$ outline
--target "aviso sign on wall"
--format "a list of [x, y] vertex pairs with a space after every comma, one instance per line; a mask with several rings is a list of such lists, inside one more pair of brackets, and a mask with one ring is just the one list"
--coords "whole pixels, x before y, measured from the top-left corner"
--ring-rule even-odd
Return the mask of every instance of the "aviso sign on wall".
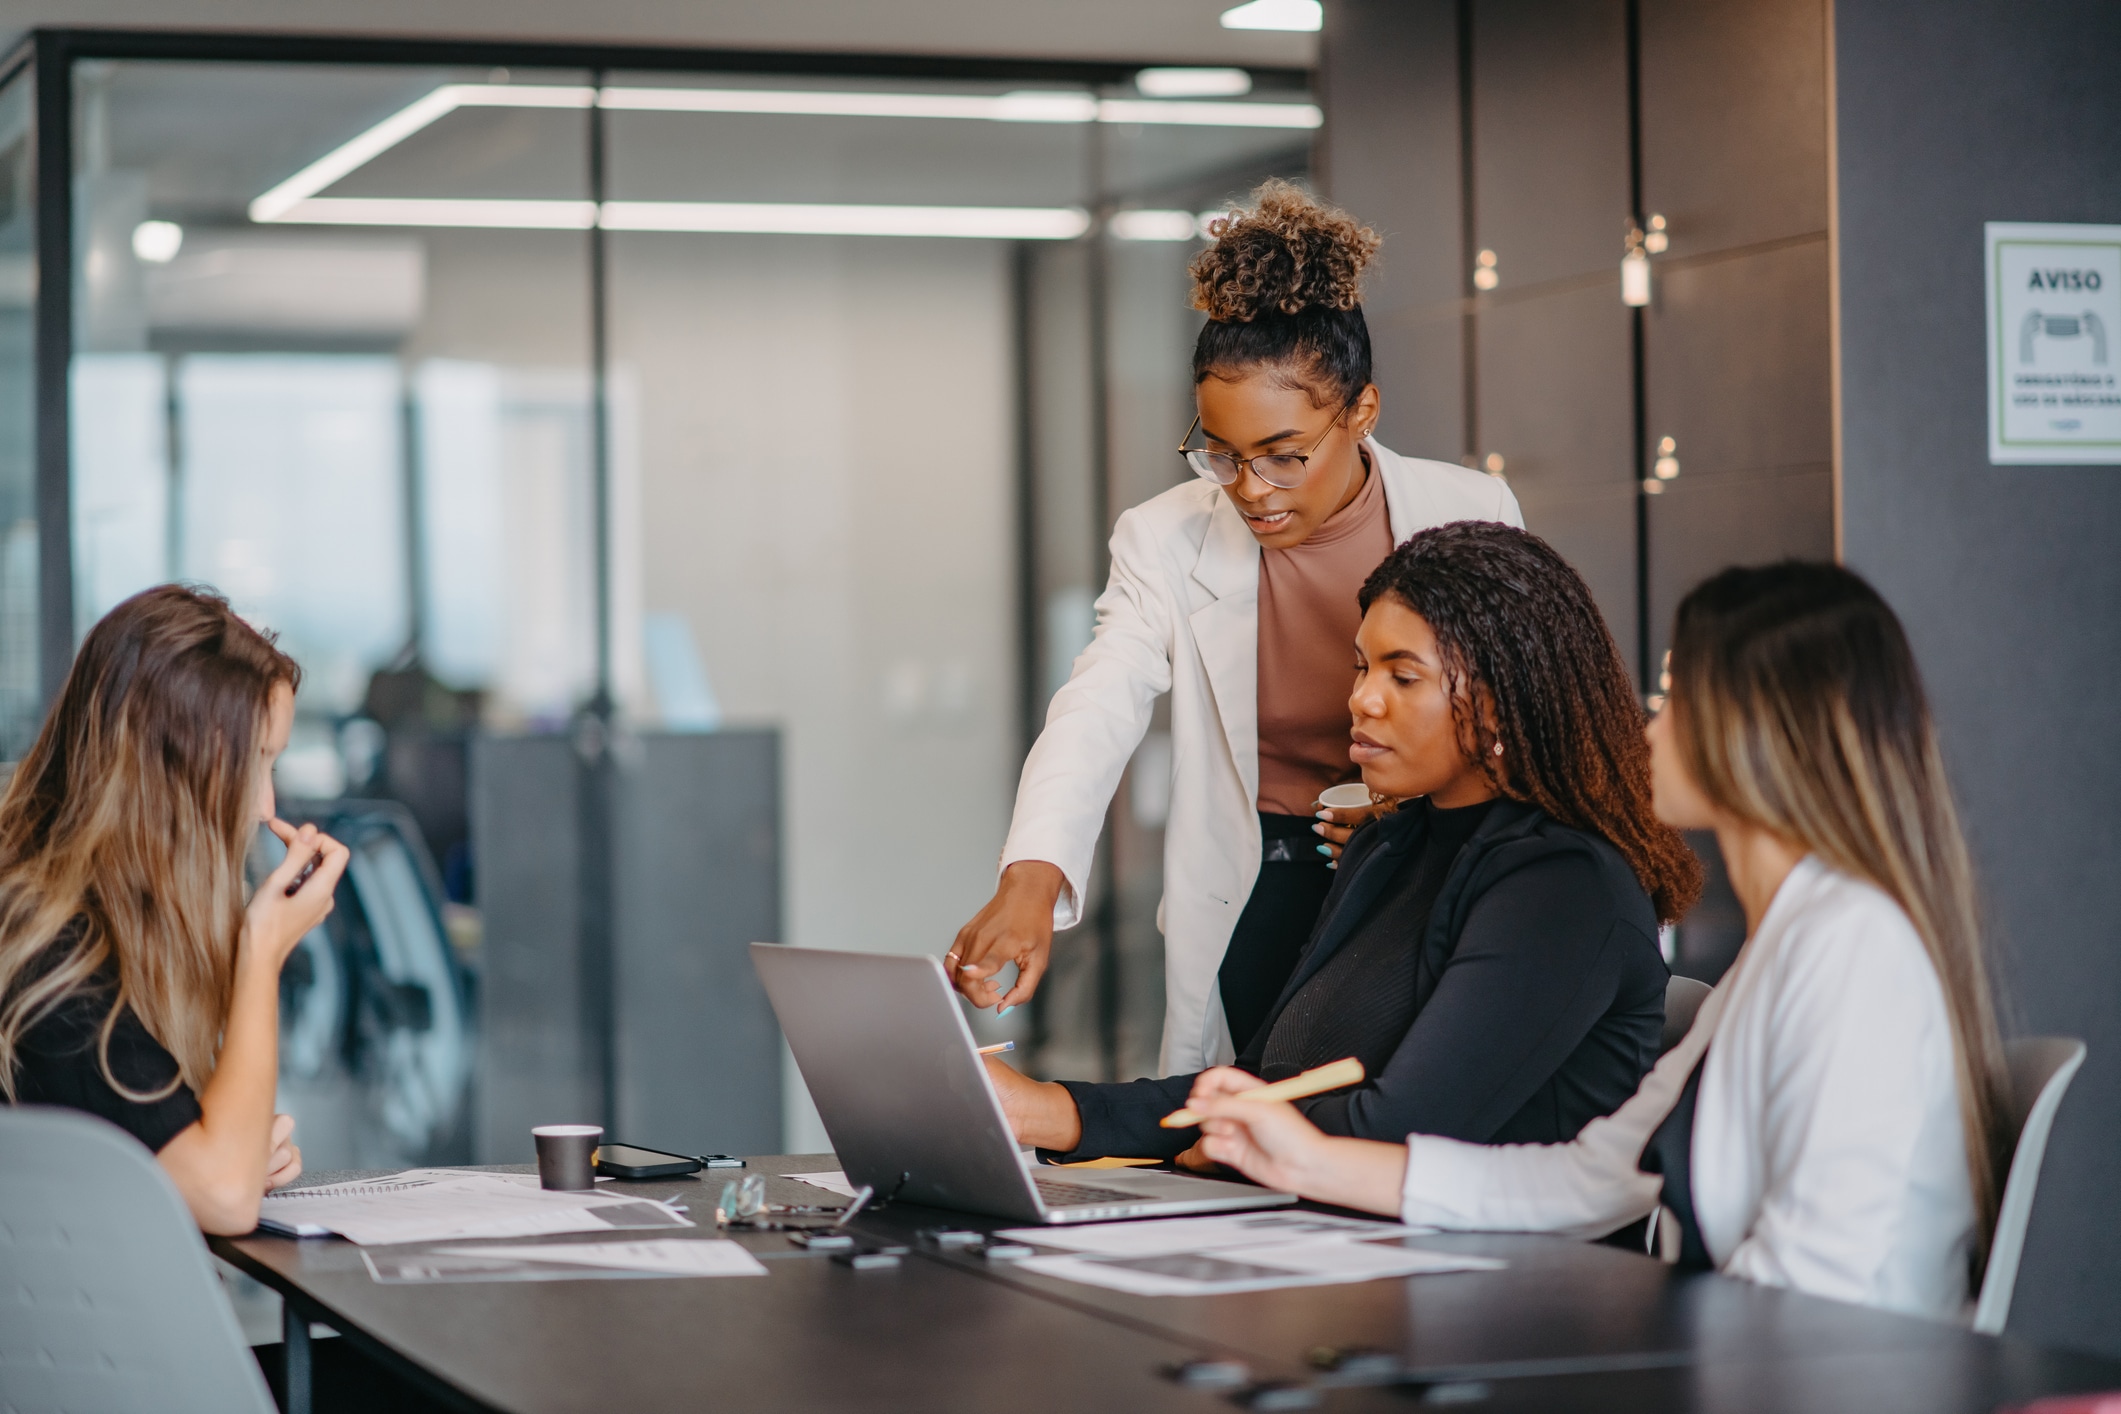
[[1995, 463], [2121, 463], [2121, 311], [2121, 226], [1987, 222], [1986, 228], [1990, 462]]

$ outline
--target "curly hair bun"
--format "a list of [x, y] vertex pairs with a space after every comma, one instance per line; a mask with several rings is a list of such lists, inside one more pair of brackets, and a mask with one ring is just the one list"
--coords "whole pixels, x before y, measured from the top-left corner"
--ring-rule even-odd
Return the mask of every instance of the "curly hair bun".
[[1350, 311], [1359, 308], [1361, 275], [1381, 244], [1381, 237], [1344, 212], [1329, 207], [1289, 182], [1274, 178], [1252, 193], [1252, 207], [1213, 220], [1208, 227], [1215, 243], [1196, 257], [1189, 267], [1193, 280], [1191, 304], [1219, 323], [1248, 323], [1268, 314], [1295, 315], [1311, 309]]

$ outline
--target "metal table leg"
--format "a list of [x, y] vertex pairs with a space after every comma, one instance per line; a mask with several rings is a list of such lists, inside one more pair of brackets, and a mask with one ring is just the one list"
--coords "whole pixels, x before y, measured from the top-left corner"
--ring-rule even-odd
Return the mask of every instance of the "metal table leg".
[[285, 1414], [312, 1414], [312, 1380], [311, 1337], [306, 1312], [299, 1311], [293, 1299], [283, 1299], [284, 1376], [285, 1382]]

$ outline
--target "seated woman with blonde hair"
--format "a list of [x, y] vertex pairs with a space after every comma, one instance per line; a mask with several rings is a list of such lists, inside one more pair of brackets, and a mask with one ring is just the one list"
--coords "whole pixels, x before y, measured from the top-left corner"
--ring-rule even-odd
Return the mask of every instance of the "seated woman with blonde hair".
[[1323, 1135], [1292, 1107], [1237, 1097], [1260, 1081], [1227, 1068], [1203, 1074], [1189, 1102], [1206, 1115], [1204, 1153], [1271, 1186], [1444, 1229], [1542, 1231], [1597, 1238], [1648, 1216], [1652, 1246], [1670, 1261], [1837, 1299], [1946, 1318], [1959, 1314], [1980, 1268], [1998, 1197], [2003, 1063], [1984, 970], [1967, 858], [1914, 659], [1898, 619], [1866, 582], [1837, 566], [1790, 563], [1724, 572], [1691, 592], [1677, 613], [1668, 703], [1649, 727], [1656, 813], [1673, 826], [1714, 829], [1749, 926], [1747, 943], [1680, 1043], [1660, 1060], [1630, 1100], [1567, 1143], [1481, 1147], [1419, 1132], [1392, 1144]]
[[[203, 1230], [238, 1235], [255, 1227], [262, 1195], [300, 1175], [290, 1116], [275, 1115], [279, 969], [299, 940], [328, 915], [348, 851], [310, 825], [298, 830], [276, 818], [271, 768], [290, 737], [299, 667], [216, 596], [168, 584], [127, 599], [91, 630], [39, 735], [0, 797], [0, 1093], [9, 1103], [71, 1106], [114, 1122], [154, 1151]], [[244, 860], [262, 821], [288, 846], [286, 858], [244, 902]]]

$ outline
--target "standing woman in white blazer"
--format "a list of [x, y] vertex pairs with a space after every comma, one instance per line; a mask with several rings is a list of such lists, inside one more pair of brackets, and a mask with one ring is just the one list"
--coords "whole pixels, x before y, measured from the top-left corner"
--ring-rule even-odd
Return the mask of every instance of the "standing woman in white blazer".
[[[1024, 768], [995, 896], [960, 932], [946, 961], [960, 990], [976, 1004], [1008, 1008], [1030, 999], [1045, 970], [1054, 930], [1079, 923], [1096, 841], [1124, 769], [1148, 727], [1155, 698], [1169, 692], [1174, 763], [1160, 922], [1167, 952], [1163, 1070], [1179, 1074], [1230, 1059], [1262, 1020], [1290, 973], [1330, 886], [1329, 860], [1358, 816], [1317, 825], [1317, 792], [1358, 776], [1347, 755], [1358, 589], [1376, 563], [1418, 529], [1479, 518], [1523, 525], [1516, 501], [1502, 481], [1450, 464], [1398, 456], [1370, 438], [1380, 407], [1359, 295], [1360, 275], [1380, 242], [1372, 232], [1283, 182], [1256, 191], [1252, 208], [1214, 223], [1215, 243], [1193, 262], [1194, 304], [1208, 314], [1192, 359], [1202, 442], [1181, 448], [1197, 477], [1125, 512], [1116, 523], [1094, 639], [1055, 698]], [[995, 983], [1009, 962], [1019, 970], [1006, 992]]]
[[1714, 829], [1748, 925], [1748, 942], [1681, 1042], [1661, 1059], [1632, 1098], [1565, 1144], [1484, 1147], [1415, 1134], [1403, 1146], [1325, 1137], [1289, 1106], [1234, 1098], [1260, 1081], [1231, 1069], [1200, 1077], [1190, 1104], [1206, 1113], [1204, 1152], [1268, 1185], [1441, 1228], [1556, 1232], [1596, 1238], [1648, 1216], [1650, 1244], [1668, 1260], [1836, 1299], [1944, 1318], [1959, 1317], [1980, 1274], [2003, 1175], [2003, 1063], [1981, 953], [1969, 866], [1913, 656], [1895, 615], [1861, 578], [1836, 566], [1793, 563], [1719, 574], [1681, 604], [1671, 654], [1672, 696], [1649, 730], [1655, 811], [1668, 825]]

